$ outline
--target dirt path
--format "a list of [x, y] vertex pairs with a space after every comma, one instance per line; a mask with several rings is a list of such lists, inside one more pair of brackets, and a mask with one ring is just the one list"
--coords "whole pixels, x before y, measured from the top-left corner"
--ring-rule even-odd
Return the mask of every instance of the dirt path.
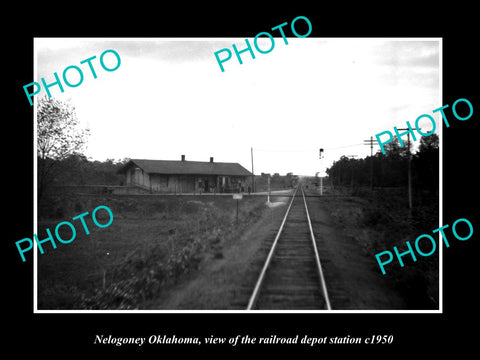
[[[368, 310], [405, 309], [405, 304], [402, 298], [395, 292], [389, 279], [380, 273], [373, 254], [366, 254], [361, 244], [362, 233], [353, 229], [342, 228], [336, 225], [330, 214], [328, 203], [321, 198], [315, 198], [309, 197], [308, 204], [311, 218], [328, 290], [333, 310]], [[352, 233], [358, 236], [348, 235]]]

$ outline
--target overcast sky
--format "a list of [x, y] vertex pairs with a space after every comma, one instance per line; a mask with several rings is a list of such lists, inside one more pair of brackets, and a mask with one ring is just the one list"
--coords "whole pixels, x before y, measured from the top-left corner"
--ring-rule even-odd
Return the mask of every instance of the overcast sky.
[[[211, 156], [222, 162], [237, 162], [251, 170], [250, 147], [254, 149], [255, 173], [268, 172], [314, 175], [318, 171], [322, 172], [342, 155], [356, 155], [360, 158], [370, 155], [370, 147], [363, 145], [363, 141], [380, 132], [404, 127], [407, 120], [413, 124], [420, 114], [431, 114], [440, 125], [439, 113], [432, 115], [432, 110], [441, 106], [441, 41], [437, 39], [288, 38], [288, 45], [280, 38], [275, 38], [275, 47], [269, 54], [260, 54], [254, 49], [256, 58], [252, 59], [248, 52], [242, 54], [243, 64], [239, 64], [235, 56], [223, 64], [226, 72], [221, 72], [214, 55], [214, 51], [231, 47], [234, 42], [240, 50], [245, 47], [245, 38], [155, 39], [35, 38], [37, 82], [43, 77], [48, 84], [54, 81], [54, 71], [61, 77], [64, 69], [70, 65], [80, 66], [84, 74], [83, 84], [75, 88], [65, 86], [63, 95], [56, 86], [50, 89], [54, 98], [71, 99], [82, 125], [91, 129], [86, 156], [96, 160], [131, 158], [178, 160], [183, 153], [187, 160], [208, 161]], [[118, 51], [122, 63], [116, 71], [106, 73], [99, 64], [99, 57], [107, 49]], [[80, 61], [94, 56], [98, 58], [92, 61], [98, 78], [94, 80], [87, 64], [80, 65]], [[325, 159], [319, 163], [318, 148], [325, 148]], [[270, 41], [259, 42], [261, 49], [269, 49]], [[115, 64], [114, 57], [110, 54], [104, 58]], [[422, 127], [426, 132], [430, 127], [427, 121]], [[70, 72], [72, 83], [75, 71]]]

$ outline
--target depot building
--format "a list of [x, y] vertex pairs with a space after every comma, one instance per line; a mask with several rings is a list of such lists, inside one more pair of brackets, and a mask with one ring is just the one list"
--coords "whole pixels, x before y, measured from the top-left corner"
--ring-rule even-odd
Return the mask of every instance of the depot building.
[[215, 162], [212, 156], [208, 162], [196, 161], [186, 161], [185, 155], [181, 155], [181, 160], [158, 160], [132, 159], [125, 164], [117, 173], [124, 174], [125, 178], [124, 185], [137, 188], [152, 193], [208, 193], [241, 192], [251, 190], [251, 183], [252, 173], [237, 163]]

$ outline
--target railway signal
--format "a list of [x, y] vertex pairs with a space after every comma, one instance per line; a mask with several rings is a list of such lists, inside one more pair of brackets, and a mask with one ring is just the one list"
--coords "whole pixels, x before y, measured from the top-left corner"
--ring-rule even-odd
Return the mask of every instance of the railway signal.
[[[320, 176], [320, 194], [322, 197], [323, 193], [323, 178], [324, 177]], [[324, 155], [323, 156], [324, 150], [325, 149], [321, 148], [319, 150], [319, 158], [320, 160], [323, 159]]]

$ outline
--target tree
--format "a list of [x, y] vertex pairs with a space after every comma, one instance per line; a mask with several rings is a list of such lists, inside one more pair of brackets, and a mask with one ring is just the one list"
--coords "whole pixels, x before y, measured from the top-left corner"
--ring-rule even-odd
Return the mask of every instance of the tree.
[[[395, 161], [403, 159], [408, 159], [408, 142], [405, 138], [403, 141], [404, 146], [401, 146], [397, 136], [392, 141], [384, 146], [384, 148], [386, 153], [385, 157], [394, 161]], [[411, 138], [410, 141], [412, 141]]]
[[51, 98], [45, 97], [39, 100], [37, 111], [37, 154], [38, 172], [37, 176], [38, 198], [40, 199], [44, 193], [47, 185], [51, 179], [52, 174], [56, 161], [60, 161], [65, 159], [71, 155], [81, 155], [85, 148], [89, 133], [89, 129], [81, 129], [75, 112], [75, 108], [70, 103]]
[[439, 166], [439, 138], [437, 134], [433, 134], [429, 136], [421, 138], [418, 151], [413, 158], [413, 163], [416, 181], [419, 187], [434, 193], [438, 192]]
[[424, 136], [420, 139], [419, 152], [419, 153], [434, 152], [438, 150], [439, 146], [439, 139], [438, 135], [434, 133], [435, 134], [433, 134], [429, 136]]

